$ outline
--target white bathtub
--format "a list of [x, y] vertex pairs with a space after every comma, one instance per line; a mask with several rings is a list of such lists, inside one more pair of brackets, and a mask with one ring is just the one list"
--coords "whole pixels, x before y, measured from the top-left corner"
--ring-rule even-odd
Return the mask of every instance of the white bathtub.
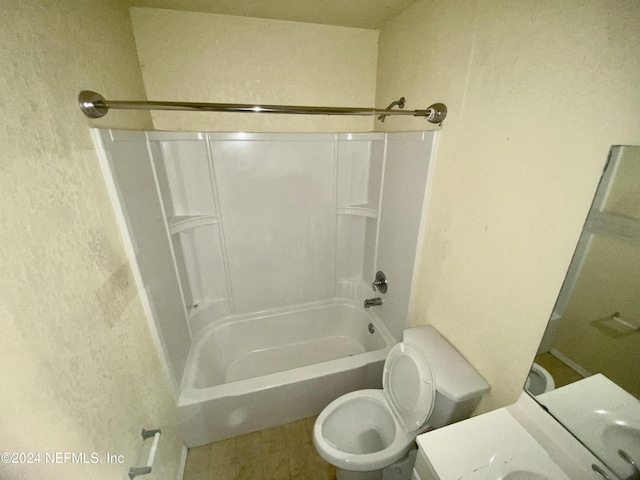
[[[339, 299], [258, 314], [228, 317], [206, 327], [193, 341], [186, 368], [178, 408], [182, 436], [188, 448], [316, 415], [329, 403], [342, 394], [365, 388], [381, 388], [382, 367], [387, 354], [395, 341], [375, 315], [375, 307], [368, 310], [349, 300]], [[369, 333], [369, 324], [373, 325], [373, 333]]]

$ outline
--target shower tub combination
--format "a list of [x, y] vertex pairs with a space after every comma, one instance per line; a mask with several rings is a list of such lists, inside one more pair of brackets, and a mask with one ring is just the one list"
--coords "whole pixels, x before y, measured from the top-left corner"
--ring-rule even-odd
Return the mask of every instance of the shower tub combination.
[[[264, 134], [197, 132], [142, 132], [95, 129], [92, 133], [154, 339], [177, 401], [181, 432], [187, 446], [192, 447], [316, 415], [334, 399], [355, 389], [380, 388], [383, 366], [387, 354], [406, 326], [419, 233], [426, 188], [434, 132], [333, 134]], [[375, 296], [370, 287], [378, 267], [386, 272], [392, 285], [381, 306], [365, 309], [362, 301]]]
[[266, 313], [222, 319], [205, 328], [194, 341], [188, 360], [178, 407], [183, 439], [187, 446], [196, 446], [316, 415], [332, 400], [355, 389], [381, 388], [382, 369], [387, 353], [396, 342], [374, 313], [348, 300], [334, 299]]

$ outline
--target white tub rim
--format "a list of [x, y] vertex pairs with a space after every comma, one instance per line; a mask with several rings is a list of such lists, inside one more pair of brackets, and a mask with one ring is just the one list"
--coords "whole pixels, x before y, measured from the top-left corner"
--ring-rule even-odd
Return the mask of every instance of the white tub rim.
[[[342, 371], [356, 369], [375, 362], [384, 362], [390, 349], [395, 345], [396, 341], [372, 308], [365, 311], [361, 303], [352, 299], [336, 297], [328, 300], [312, 302], [286, 307], [238, 315], [228, 315], [217, 320], [206, 326], [192, 342], [178, 402], [179, 406], [191, 405], [215, 398], [243, 395], [249, 391], [253, 392], [297, 382], [310, 378], [315, 378], [333, 374]], [[319, 308], [335, 305], [344, 305], [361, 310], [368, 316], [385, 343], [380, 349], [355, 355], [303, 366], [229, 383], [199, 388], [194, 387], [197, 367], [194, 360], [199, 350], [216, 328], [230, 323], [243, 322], [282, 314]]]
[[227, 314], [209, 323], [198, 331], [192, 343], [201, 342], [204, 335], [216, 329], [231, 323], [238, 323], [290, 313], [320, 308], [335, 305], [347, 305], [363, 311], [373, 317], [377, 317], [374, 310], [369, 309], [365, 311], [361, 302], [349, 298], [339, 297], [335, 297], [328, 299], [315, 301], [299, 304], [238, 314]]

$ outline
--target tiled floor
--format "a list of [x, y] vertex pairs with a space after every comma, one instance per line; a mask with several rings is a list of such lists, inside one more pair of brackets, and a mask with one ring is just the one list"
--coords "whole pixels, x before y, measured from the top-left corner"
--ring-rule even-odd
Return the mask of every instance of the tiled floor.
[[185, 469], [183, 480], [314, 480], [335, 480], [335, 468], [322, 459], [317, 453], [312, 443], [312, 429], [316, 417], [312, 417], [284, 425], [271, 428], [203, 446], [189, 449]]
[[556, 357], [549, 353], [543, 353], [535, 357], [535, 362], [537, 363], [549, 372], [552, 377], [557, 388], [574, 382], [582, 379], [583, 377], [578, 373]]

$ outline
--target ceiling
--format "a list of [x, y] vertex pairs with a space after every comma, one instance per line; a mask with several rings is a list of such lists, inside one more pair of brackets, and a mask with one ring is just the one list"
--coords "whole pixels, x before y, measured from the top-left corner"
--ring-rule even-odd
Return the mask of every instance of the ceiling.
[[130, 6], [158, 8], [254, 17], [360, 28], [371, 29], [378, 29], [418, 0], [126, 0]]

